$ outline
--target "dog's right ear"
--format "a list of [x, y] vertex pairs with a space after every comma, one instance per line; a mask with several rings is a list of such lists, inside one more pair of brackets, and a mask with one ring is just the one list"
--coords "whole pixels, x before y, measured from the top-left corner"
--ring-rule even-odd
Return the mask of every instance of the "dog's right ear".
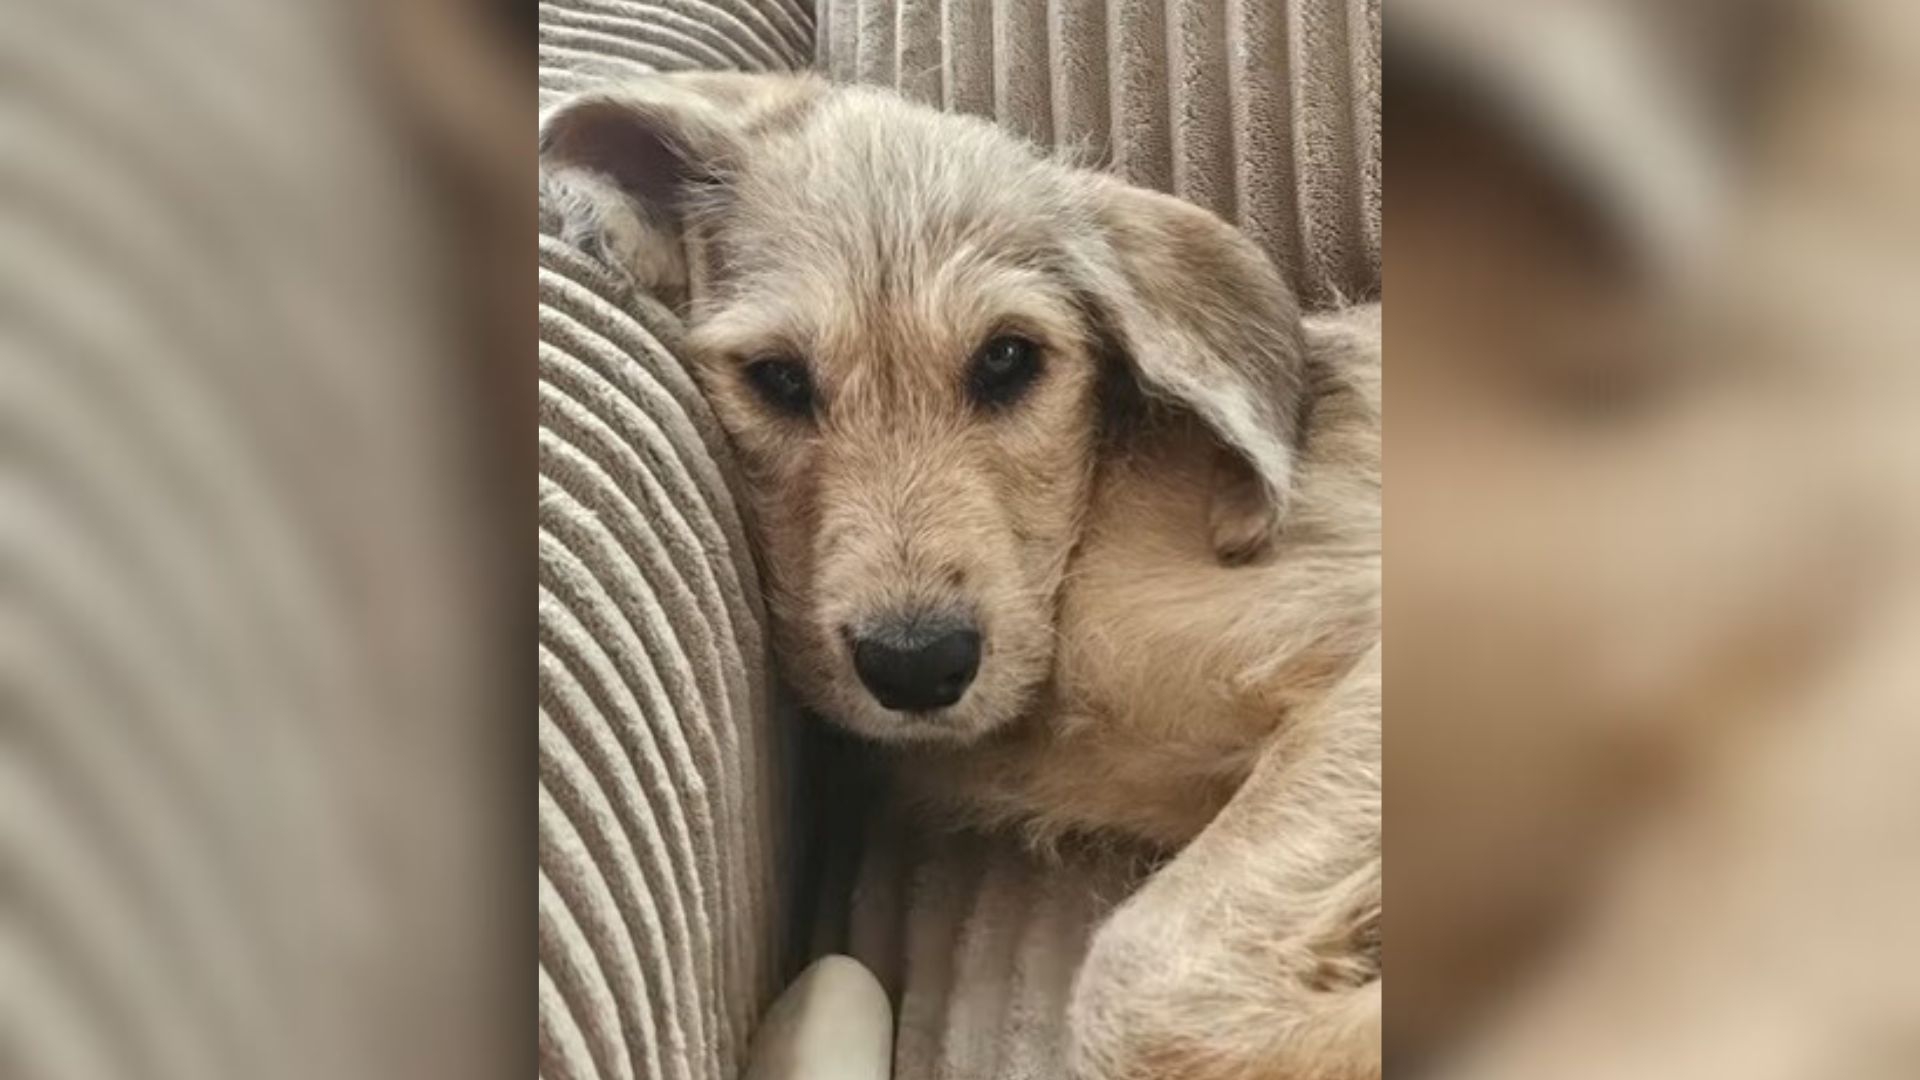
[[785, 76], [705, 73], [652, 76], [572, 97], [544, 114], [540, 123], [539, 154], [543, 191], [559, 206], [561, 236], [627, 273], [643, 288], [671, 298], [684, 297], [700, 269], [698, 225], [701, 216], [722, 204], [728, 179], [745, 164], [751, 137], [774, 117], [803, 105], [818, 89], [811, 79]]
[[1083, 174], [1104, 242], [1080, 264], [1088, 303], [1135, 385], [1150, 399], [1174, 405], [1202, 422], [1215, 436], [1218, 454], [1209, 524], [1216, 553], [1227, 564], [1255, 560], [1270, 550], [1281, 528], [1290, 495], [1308, 391], [1303, 330], [1295, 298], [1275, 267], [1254, 243], [1216, 215], [1172, 196], [1137, 188], [1103, 176]]

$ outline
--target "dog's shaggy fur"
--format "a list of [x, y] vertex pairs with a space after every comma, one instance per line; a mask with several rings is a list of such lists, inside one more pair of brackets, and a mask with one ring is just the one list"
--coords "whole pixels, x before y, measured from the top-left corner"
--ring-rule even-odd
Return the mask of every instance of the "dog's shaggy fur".
[[[577, 209], [578, 239], [686, 310], [698, 376], [741, 457], [784, 675], [821, 715], [893, 748], [904, 788], [952, 819], [1024, 829], [1040, 840], [1073, 833], [1125, 836], [1176, 853], [1098, 932], [1072, 1002], [1073, 1066], [1084, 1078], [1362, 1078], [1380, 1074], [1379, 388], [1377, 310], [1304, 326], [1289, 292], [1258, 248], [1206, 211], [1047, 159], [989, 124], [810, 79], [684, 74], [575, 98], [542, 119], [543, 182]], [[884, 709], [856, 677], [849, 641], [883, 613], [905, 609], [962, 611], [981, 630], [982, 658], [969, 690], [954, 705], [919, 714]], [[969, 363], [984, 342], [1010, 333], [1038, 348], [1039, 376], [1003, 409], [968, 398]], [[807, 374], [810, 406], [773, 409], [749, 371], [772, 358]]]

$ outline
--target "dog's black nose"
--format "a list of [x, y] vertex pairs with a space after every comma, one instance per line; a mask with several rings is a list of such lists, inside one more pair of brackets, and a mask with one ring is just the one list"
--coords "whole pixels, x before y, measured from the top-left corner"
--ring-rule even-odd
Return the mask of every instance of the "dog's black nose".
[[852, 644], [854, 665], [863, 683], [882, 706], [891, 710], [923, 711], [949, 706], [960, 700], [976, 674], [980, 659], [981, 639], [974, 627], [953, 621], [894, 620], [856, 637]]

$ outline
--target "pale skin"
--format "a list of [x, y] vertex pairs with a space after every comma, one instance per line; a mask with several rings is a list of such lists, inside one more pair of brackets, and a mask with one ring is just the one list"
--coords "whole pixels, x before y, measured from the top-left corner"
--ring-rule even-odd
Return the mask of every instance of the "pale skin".
[[[697, 375], [738, 453], [783, 674], [816, 712], [896, 750], [901, 785], [934, 814], [1047, 840], [1072, 833], [1125, 837], [1175, 855], [1099, 930], [1074, 994], [1071, 1061], [1086, 1080], [1379, 1075], [1378, 312], [1307, 327], [1267, 259], [1228, 225], [1183, 203], [1046, 161], [989, 125], [810, 80], [706, 76], [655, 80], [564, 105], [543, 123], [543, 164], [592, 224], [582, 234], [645, 287], [683, 300]], [[981, 659], [961, 698], [901, 712], [877, 701], [853, 654], [867, 626], [908, 609], [977, 629]], [[1026, 364], [1017, 382], [991, 382], [981, 360], [1012, 336]]]

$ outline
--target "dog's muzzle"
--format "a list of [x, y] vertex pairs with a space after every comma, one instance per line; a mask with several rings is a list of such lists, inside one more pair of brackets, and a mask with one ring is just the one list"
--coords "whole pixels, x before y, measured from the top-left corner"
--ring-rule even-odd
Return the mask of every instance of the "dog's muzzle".
[[922, 712], [952, 706], [962, 698], [975, 677], [981, 657], [981, 635], [969, 621], [949, 616], [906, 615], [887, 618], [852, 636], [850, 644], [856, 671], [865, 687], [884, 708], [897, 711]]

